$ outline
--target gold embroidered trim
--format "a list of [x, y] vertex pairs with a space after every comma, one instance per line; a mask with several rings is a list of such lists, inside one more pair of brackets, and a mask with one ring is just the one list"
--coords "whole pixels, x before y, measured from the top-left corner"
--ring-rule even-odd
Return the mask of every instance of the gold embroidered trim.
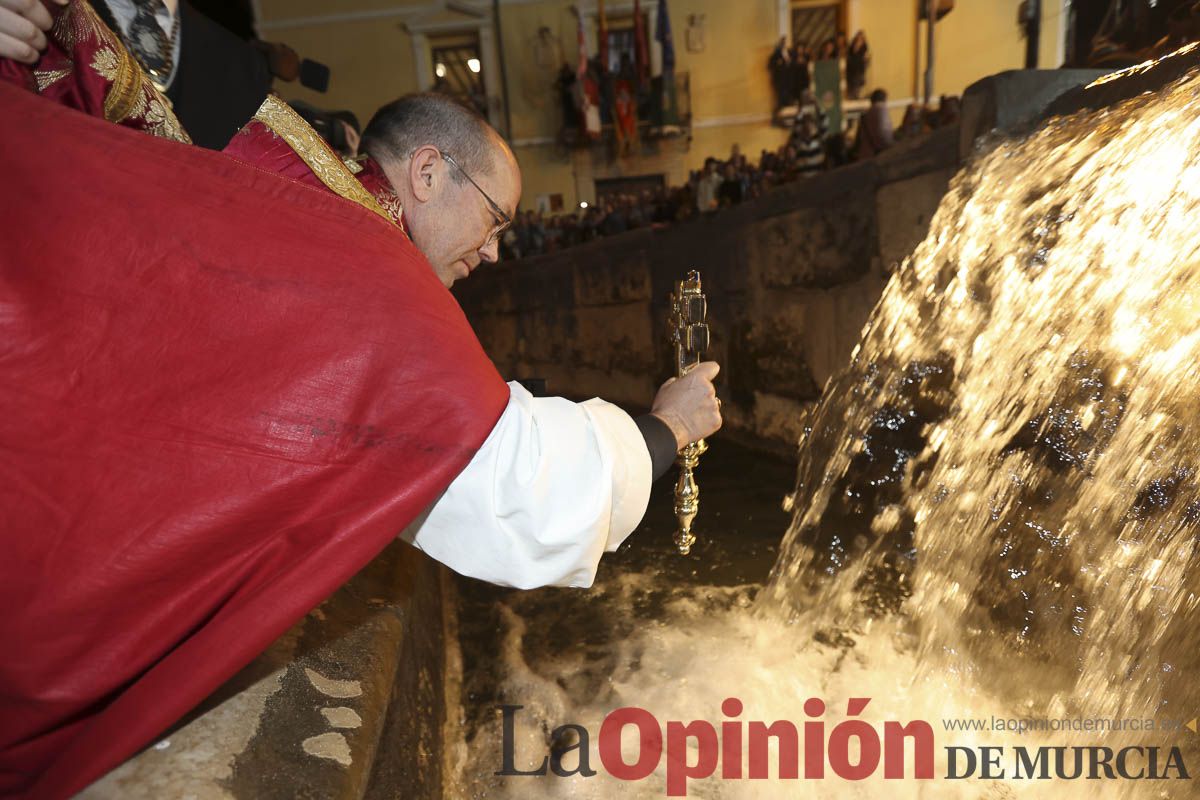
[[111, 49], [107, 47], [102, 47], [96, 51], [91, 67], [98, 73], [113, 84], [105, 96], [104, 105], [105, 118], [112, 122], [119, 123], [131, 117], [141, 97], [137, 65], [124, 49]]
[[37, 87], [38, 93], [43, 92], [48, 88], [59, 81], [73, 74], [73, 69], [69, 68], [61, 68], [63, 69], [45, 70], [35, 70], [33, 74]]
[[302, 117], [283, 101], [274, 95], [268, 95], [254, 117], [281, 137], [305, 163], [322, 183], [335, 193], [372, 211], [392, 223], [392, 217], [353, 175], [343, 161]]
[[[144, 73], [140, 66], [115, 35], [99, 18], [89, 4], [76, 2], [69, 5], [56, 22], [55, 35], [73, 52], [77, 44], [93, 38], [98, 44], [90, 68], [112, 84], [104, 98], [104, 117], [113, 123], [142, 122], [147, 132], [158, 137], [186, 143], [192, 142], [171, 109], [170, 104]], [[38, 77], [40, 91], [71, 72], [56, 70], [45, 74], [47, 78], [45, 85]]]
[[403, 208], [399, 199], [393, 191], [388, 191], [385, 196], [381, 196], [377, 195], [376, 198], [389, 214], [395, 223], [403, 229]]
[[73, 52], [78, 40], [87, 35], [89, 29], [86, 25], [88, 17], [87, 12], [76, 9], [77, 3], [72, 3], [56, 18], [53, 30], [53, 37], [60, 42], [67, 51]]

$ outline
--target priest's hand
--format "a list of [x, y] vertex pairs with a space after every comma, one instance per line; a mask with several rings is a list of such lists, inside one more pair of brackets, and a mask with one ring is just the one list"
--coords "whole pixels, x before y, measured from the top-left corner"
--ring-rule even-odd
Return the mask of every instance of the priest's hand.
[[718, 431], [722, 424], [720, 404], [712, 382], [721, 367], [715, 362], [700, 363], [683, 377], [670, 379], [662, 385], [655, 397], [651, 413], [666, 423], [675, 436], [678, 449]]
[[[28, 64], [34, 64], [47, 45], [47, 40], [44, 32], [50, 30], [53, 21], [42, 0], [0, 0], [0, 57], [10, 58]], [[64, 7], [69, 0], [50, 0]]]

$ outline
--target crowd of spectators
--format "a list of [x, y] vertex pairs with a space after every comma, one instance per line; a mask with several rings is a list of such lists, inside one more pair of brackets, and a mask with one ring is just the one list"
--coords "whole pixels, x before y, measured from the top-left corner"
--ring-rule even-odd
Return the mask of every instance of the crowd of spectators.
[[735, 144], [726, 159], [707, 157], [702, 168], [691, 172], [685, 185], [604, 195], [595, 204], [555, 216], [528, 209], [518, 214], [500, 242], [502, 258], [509, 259], [551, 253], [599, 238], [641, 228], [665, 226], [756, 198], [775, 186], [790, 183], [834, 167], [871, 157], [899, 140], [916, 137], [933, 129], [958, 122], [959, 101], [957, 97], [943, 97], [937, 110], [910, 105], [900, 126], [893, 129], [886, 103], [886, 93], [877, 89], [871, 96], [872, 104], [847, 132], [827, 132], [825, 116], [809, 90], [800, 100], [793, 128], [787, 142], [774, 151], [764, 149], [752, 163]]
[[503, 258], [518, 258], [554, 252], [601, 237], [646, 227], [664, 226], [756, 198], [772, 187], [802, 179], [826, 169], [869, 158], [891, 146], [896, 140], [915, 137], [958, 120], [958, 98], [943, 97], [937, 110], [910, 105], [899, 128], [893, 128], [885, 92], [879, 88], [870, 94], [870, 105], [844, 130], [829, 131], [827, 116], [815, 97], [812, 76], [814, 62], [838, 59], [848, 97], [858, 99], [865, 84], [870, 55], [865, 34], [860, 30], [850, 41], [841, 33], [811, 51], [805, 42], [788, 47], [782, 38], [767, 63], [777, 100], [776, 118], [791, 128], [788, 140], [775, 151], [763, 150], [752, 163], [735, 144], [727, 159], [707, 158], [702, 168], [691, 172], [685, 185], [602, 195], [596, 204], [553, 216], [530, 210], [519, 213], [500, 243]]

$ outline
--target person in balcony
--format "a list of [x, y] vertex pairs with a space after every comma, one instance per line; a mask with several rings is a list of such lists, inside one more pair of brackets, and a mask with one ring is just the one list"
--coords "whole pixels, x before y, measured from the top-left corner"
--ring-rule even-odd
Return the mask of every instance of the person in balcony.
[[858, 99], [866, 82], [866, 74], [870, 61], [869, 47], [864, 31], [858, 30], [848, 45], [846, 56], [846, 79], [848, 96], [852, 99]]
[[791, 104], [793, 96], [791, 87], [790, 60], [786, 37], [780, 37], [776, 46], [772, 51], [767, 63], [767, 67], [775, 97], [775, 111]]

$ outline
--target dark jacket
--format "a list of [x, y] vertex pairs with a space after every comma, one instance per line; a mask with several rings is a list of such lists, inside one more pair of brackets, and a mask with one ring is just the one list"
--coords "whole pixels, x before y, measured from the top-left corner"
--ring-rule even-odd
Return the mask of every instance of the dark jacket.
[[[175, 113], [195, 144], [211, 149], [221, 150], [239, 129], [251, 119], [271, 88], [271, 78], [266, 57], [252, 45], [226, 30], [200, 13], [185, 0], [180, 0], [180, 60], [166, 93], [173, 105]], [[94, 0], [93, 5], [97, 13], [110, 28], [120, 36], [120, 29], [103, 0]]]

